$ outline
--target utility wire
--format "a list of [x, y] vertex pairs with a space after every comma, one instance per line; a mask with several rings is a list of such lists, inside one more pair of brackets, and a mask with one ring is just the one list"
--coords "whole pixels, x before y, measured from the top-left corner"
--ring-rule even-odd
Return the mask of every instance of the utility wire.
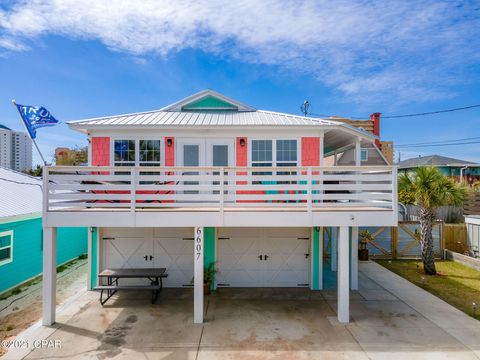
[[382, 116], [382, 118], [396, 118], [411, 117], [429, 115], [443, 113], [458, 111], [463, 110], [480, 107], [480, 103], [476, 105], [471, 105], [471, 106], [455, 108], [442, 110], [428, 112], [418, 113], [400, 115], [386, 116]]
[[473, 141], [471, 142], [466, 142], [450, 143], [440, 144], [422, 145], [403, 146], [396, 146], [396, 148], [400, 148], [404, 149], [409, 148], [431, 147], [444, 146], [465, 145], [474, 144], [480, 144], [480, 141]]
[[469, 140], [473, 140], [480, 139], [480, 137], [471, 137], [469, 138], [464, 138], [458, 139], [446, 140], [430, 142], [411, 143], [403, 144], [397, 144], [396, 147], [410, 146], [423, 145], [443, 144], [451, 143]]
[[[380, 117], [383, 119], [404, 118], [409, 117], [413, 117], [430, 115], [444, 113], [459, 111], [466, 110], [474, 108], [479, 108], [480, 104], [476, 104], [470, 106], [454, 108], [427, 112], [396, 115], [385, 115]], [[324, 117], [334, 117], [337, 115], [331, 115], [315, 113], [310, 112], [306, 115], [310, 115]], [[370, 116], [350, 116], [345, 118], [360, 120], [361, 119], [368, 119]]]

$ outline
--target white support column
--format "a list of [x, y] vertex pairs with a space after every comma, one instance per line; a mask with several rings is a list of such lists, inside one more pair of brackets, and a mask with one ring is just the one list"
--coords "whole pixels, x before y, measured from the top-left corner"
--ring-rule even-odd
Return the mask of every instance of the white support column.
[[195, 227], [194, 230], [194, 323], [198, 324], [203, 323], [204, 297], [204, 288], [203, 284], [204, 280], [204, 227]]
[[335, 229], [331, 228], [330, 235], [330, 241], [331, 245], [330, 248], [330, 252], [331, 262], [330, 260], [331, 266], [331, 271], [336, 272], [337, 270], [337, 258], [338, 258], [337, 254], [338, 236], [338, 232], [335, 231], [335, 237], [334, 234], [334, 230]]
[[338, 321], [341, 323], [349, 323], [349, 228], [345, 226], [339, 227], [338, 246], [338, 262], [337, 285], [337, 311]]
[[358, 290], [358, 240], [359, 228], [357, 227], [352, 227], [351, 230], [351, 286], [350, 286], [352, 290]]
[[[350, 284], [352, 290], [358, 290], [358, 235], [359, 231], [358, 227], [352, 227], [351, 230], [351, 286]], [[361, 166], [361, 139], [357, 139], [355, 146], [355, 166]], [[361, 184], [361, 181], [357, 181], [356, 184]], [[358, 192], [362, 192], [359, 189]]]
[[318, 245], [319, 255], [318, 253], [319, 258], [318, 265], [319, 263], [318, 274], [318, 286], [319, 290], [323, 290], [323, 254], [324, 228], [320, 227]]
[[44, 227], [43, 232], [43, 270], [42, 279], [43, 283], [42, 285], [43, 297], [42, 302], [43, 312], [42, 325], [49, 326], [55, 323], [56, 307], [56, 247], [57, 229], [50, 227]]
[[356, 143], [355, 144], [355, 166], [361, 166], [361, 139], [357, 139]]

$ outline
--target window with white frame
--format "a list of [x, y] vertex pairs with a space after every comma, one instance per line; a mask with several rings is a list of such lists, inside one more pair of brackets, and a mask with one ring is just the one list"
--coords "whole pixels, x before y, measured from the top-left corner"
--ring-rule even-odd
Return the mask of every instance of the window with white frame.
[[272, 140], [252, 140], [251, 162], [253, 167], [269, 167], [273, 166], [273, 155]]
[[253, 167], [297, 166], [298, 161], [297, 140], [289, 140], [280, 139], [278, 140], [252, 140], [251, 159], [251, 163]]
[[160, 140], [139, 140], [139, 166], [160, 166], [161, 164]]
[[297, 166], [297, 140], [276, 140], [276, 166]]
[[159, 139], [138, 140], [124, 139], [114, 140], [114, 153], [113, 162], [114, 166], [161, 166], [161, 143]]
[[136, 148], [136, 144], [135, 140], [114, 140], [114, 166], [136, 166], [136, 158], [135, 154]]
[[3, 265], [9, 263], [13, 261], [13, 231], [11, 230], [9, 231], [0, 232], [0, 265]]

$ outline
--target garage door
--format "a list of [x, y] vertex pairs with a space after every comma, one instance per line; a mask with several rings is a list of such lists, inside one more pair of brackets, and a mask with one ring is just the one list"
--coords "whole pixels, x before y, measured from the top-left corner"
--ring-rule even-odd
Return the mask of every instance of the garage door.
[[310, 228], [222, 228], [217, 230], [217, 255], [219, 272], [216, 276], [217, 286], [244, 287], [305, 287], [309, 286], [310, 250]]
[[[164, 287], [182, 287], [189, 286], [193, 275], [193, 228], [106, 228], [102, 230], [103, 259], [103, 268], [153, 268], [166, 267], [169, 278], [164, 279]], [[139, 279], [123, 279], [123, 284], [142, 283], [147, 281]]]

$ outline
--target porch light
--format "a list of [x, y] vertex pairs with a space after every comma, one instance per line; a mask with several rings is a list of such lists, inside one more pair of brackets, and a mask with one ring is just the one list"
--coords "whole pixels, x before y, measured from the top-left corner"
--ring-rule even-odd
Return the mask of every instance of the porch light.
[[166, 146], [171, 147], [173, 142], [171, 138], [167, 138], [167, 142], [166, 140], [167, 144], [168, 145]]
[[243, 147], [245, 146], [245, 138], [241, 138], [240, 141], [240, 146]]

